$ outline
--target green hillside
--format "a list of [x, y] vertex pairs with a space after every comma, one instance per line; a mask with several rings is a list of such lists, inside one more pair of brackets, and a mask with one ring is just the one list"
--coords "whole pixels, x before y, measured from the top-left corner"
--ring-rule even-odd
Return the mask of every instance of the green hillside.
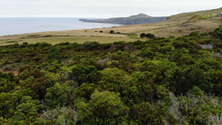
[[170, 21], [184, 21], [189, 19], [196, 15], [203, 16], [209, 15], [213, 15], [215, 16], [220, 12], [222, 12], [222, 8], [218, 8], [220, 9], [205, 10], [194, 12], [183, 13], [170, 16], [167, 20]]

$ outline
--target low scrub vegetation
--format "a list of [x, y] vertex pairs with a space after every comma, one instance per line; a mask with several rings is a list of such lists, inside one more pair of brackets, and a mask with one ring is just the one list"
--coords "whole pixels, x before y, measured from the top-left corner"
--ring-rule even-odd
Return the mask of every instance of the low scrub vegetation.
[[[59, 125], [63, 124], [72, 125], [81, 125], [86, 124], [91, 125], [111, 125], [122, 124], [143, 125], [147, 124], [154, 125], [161, 125], [168, 124], [172, 125], [183, 124], [203, 125], [212, 124], [221, 124], [222, 108], [221, 98], [222, 94], [222, 56], [221, 52], [222, 42], [222, 29], [218, 28], [214, 32], [204, 33], [193, 32], [186, 36], [165, 38], [154, 37], [145, 41], [126, 42], [122, 41], [111, 43], [101, 44], [97, 42], [86, 42], [82, 44], [66, 42], [54, 45], [44, 43], [28, 44], [28, 43], [0, 46], [0, 68], [9, 67], [13, 71], [17, 70], [18, 74], [0, 72], [0, 124], [5, 125], [29, 124], [38, 125]], [[152, 33], [148, 36], [154, 36]]]

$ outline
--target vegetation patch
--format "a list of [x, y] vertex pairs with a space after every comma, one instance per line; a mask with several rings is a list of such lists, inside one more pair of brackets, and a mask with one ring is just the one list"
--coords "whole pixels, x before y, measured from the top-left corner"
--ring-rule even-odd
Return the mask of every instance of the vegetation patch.
[[12, 41], [7, 41], [4, 43], [17, 43], [19, 41], [10, 40]]
[[198, 15], [194, 15], [194, 16], [190, 18], [190, 19], [185, 22], [187, 23], [197, 21], [202, 18]]
[[43, 37], [41, 35], [37, 34], [31, 34], [33, 35], [28, 35], [27, 38], [38, 38]]
[[138, 34], [129, 34], [128, 36], [133, 39], [138, 39], [140, 38], [136, 35]]
[[211, 18], [217, 16], [215, 15], [201, 15], [200, 18], [203, 19]]

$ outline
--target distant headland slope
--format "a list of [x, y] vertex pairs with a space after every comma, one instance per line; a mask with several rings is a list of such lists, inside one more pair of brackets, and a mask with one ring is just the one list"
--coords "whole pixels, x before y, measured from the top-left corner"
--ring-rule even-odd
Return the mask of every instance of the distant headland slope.
[[142, 14], [141, 12], [141, 14], [129, 16], [130, 17], [121, 17], [117, 18], [101, 19], [79, 19], [80, 21], [87, 22], [105, 23], [119, 24], [128, 25], [138, 24], [151, 23], [155, 23], [163, 21], [167, 19], [167, 17], [152, 17], [145, 14]]

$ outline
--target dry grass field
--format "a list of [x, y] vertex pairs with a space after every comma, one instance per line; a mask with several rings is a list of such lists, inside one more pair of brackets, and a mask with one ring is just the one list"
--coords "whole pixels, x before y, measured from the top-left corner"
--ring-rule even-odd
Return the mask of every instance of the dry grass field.
[[94, 41], [102, 43], [110, 43], [118, 41], [124, 41], [128, 42], [133, 41], [136, 39], [132, 39], [127, 37], [111, 37], [105, 36], [107, 37], [101, 36], [70, 36], [54, 36], [52, 37], [44, 37], [34, 38], [12, 39], [2, 40], [0, 41], [0, 45], [5, 45], [17, 43], [21, 44], [21, 43], [25, 42], [32, 43], [45, 42], [53, 44], [57, 44], [62, 42], [66, 42], [75, 43], [73, 42], [79, 43], [83, 43], [87, 41], [94, 42]]
[[[1, 36], [0, 39], [0, 45], [6, 45], [10, 44], [27, 42], [30, 43], [46, 42], [48, 43], [55, 44], [63, 42], [68, 42], [73, 43], [71, 42], [83, 43], [86, 41], [96, 41], [102, 43], [109, 43], [117, 41], [124, 41], [128, 42], [130, 41], [143, 40], [138, 36], [142, 33], [152, 33], [160, 37], [179, 36], [188, 34], [195, 31], [203, 32], [207, 32], [212, 31], [216, 28], [222, 25], [221, 17], [215, 17], [216, 13], [222, 12], [222, 8], [217, 9], [187, 13], [178, 14], [171, 16], [166, 20], [158, 23], [131, 25], [107, 28], [89, 29], [78, 30], [56, 31], [44, 32], [24, 34], [19, 35]], [[112, 30], [116, 33], [110, 34], [110, 30]]]

